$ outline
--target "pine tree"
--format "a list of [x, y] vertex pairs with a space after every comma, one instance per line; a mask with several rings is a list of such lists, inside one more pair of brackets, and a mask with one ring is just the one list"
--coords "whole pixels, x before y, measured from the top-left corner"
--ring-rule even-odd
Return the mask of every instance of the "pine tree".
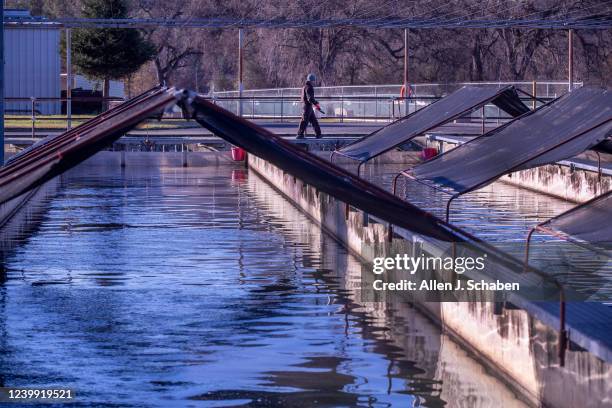
[[[123, 78], [137, 71], [140, 67], [154, 56], [155, 48], [151, 43], [144, 39], [140, 31], [133, 29], [109, 28], [96, 28], [92, 29], [79, 29], [75, 30], [72, 37], [73, 61], [78, 70], [87, 77], [104, 81], [103, 97], [109, 97], [109, 81]], [[128, 18], [128, 8], [125, 0], [83, 0], [83, 17], [90, 18]]]

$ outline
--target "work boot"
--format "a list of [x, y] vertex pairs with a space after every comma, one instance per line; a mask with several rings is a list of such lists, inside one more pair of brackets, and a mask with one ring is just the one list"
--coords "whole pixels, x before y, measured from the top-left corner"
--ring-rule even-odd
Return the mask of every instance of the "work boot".
[[319, 133], [317, 136], [316, 134], [316, 139], [321, 139], [322, 137], [321, 133], [320, 135]]
[[304, 135], [302, 134], [297, 134], [296, 137], [296, 139], [304, 139]]

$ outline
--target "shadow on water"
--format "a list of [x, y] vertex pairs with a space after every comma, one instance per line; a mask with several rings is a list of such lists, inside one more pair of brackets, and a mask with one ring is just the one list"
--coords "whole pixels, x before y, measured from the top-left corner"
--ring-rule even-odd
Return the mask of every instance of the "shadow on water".
[[41, 215], [30, 211], [29, 228], [18, 228], [3, 252], [4, 280], [0, 289], [0, 370], [4, 386], [63, 386], [75, 388], [80, 399], [72, 406], [237, 406], [256, 407], [419, 406], [522, 407], [513, 394], [409, 305], [362, 304], [357, 297], [360, 263], [254, 174], [230, 167], [143, 169], [80, 167], [64, 177], [58, 194], [43, 202]]

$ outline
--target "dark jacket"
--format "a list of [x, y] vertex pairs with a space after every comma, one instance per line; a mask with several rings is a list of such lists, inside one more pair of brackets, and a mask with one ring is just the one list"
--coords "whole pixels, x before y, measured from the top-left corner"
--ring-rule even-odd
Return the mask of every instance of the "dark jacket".
[[307, 81], [302, 89], [302, 93], [301, 100], [303, 104], [309, 106], [318, 104], [314, 96], [314, 88], [312, 84], [308, 81]]

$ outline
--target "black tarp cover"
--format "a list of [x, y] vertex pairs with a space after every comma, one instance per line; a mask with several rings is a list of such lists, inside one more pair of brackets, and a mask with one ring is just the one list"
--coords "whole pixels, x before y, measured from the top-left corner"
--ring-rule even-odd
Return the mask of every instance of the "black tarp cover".
[[546, 229], [557, 231], [579, 240], [609, 248], [612, 243], [612, 190], [583, 204], [573, 208], [566, 212], [540, 225]]
[[612, 92], [596, 87], [582, 87], [568, 93], [554, 101], [532, 112], [515, 119], [507, 124], [413, 168], [405, 173], [422, 180], [428, 180], [462, 193], [485, 185], [506, 173], [523, 169], [531, 168], [569, 158], [579, 154], [601, 142], [612, 133]]
[[338, 150], [338, 153], [359, 161], [366, 161], [398, 146], [405, 143], [411, 139], [464, 115], [485, 104], [492, 102], [512, 116], [518, 116], [529, 111], [519, 98], [516, 91], [512, 86], [499, 87], [489, 86], [465, 86], [443, 98], [425, 107], [383, 127], [375, 132], [353, 143]]

